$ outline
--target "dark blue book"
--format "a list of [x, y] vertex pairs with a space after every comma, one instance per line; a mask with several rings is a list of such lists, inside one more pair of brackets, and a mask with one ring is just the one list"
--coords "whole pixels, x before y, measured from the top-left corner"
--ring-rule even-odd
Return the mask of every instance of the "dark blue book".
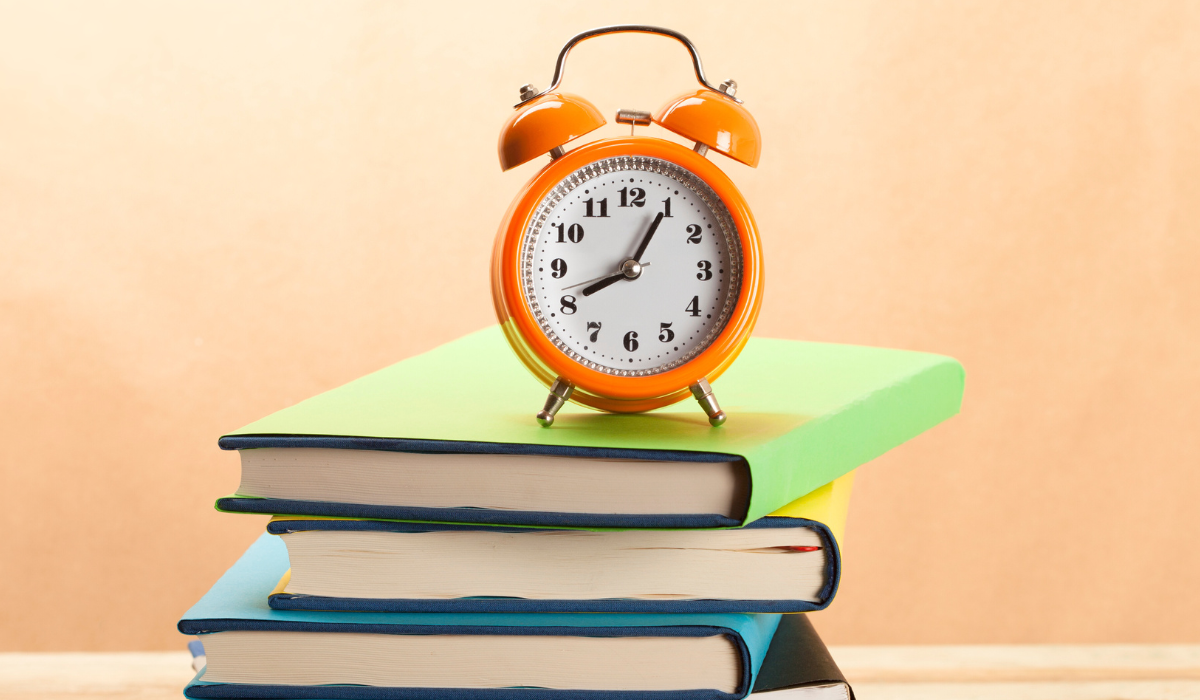
[[267, 526], [288, 548], [291, 568], [269, 597], [270, 607], [281, 610], [328, 610], [378, 612], [790, 613], [824, 609], [833, 598], [839, 581], [840, 557], [834, 534], [824, 523], [800, 517], [766, 517], [738, 530], [633, 530], [599, 531], [517, 528], [347, 519], [276, 518]]

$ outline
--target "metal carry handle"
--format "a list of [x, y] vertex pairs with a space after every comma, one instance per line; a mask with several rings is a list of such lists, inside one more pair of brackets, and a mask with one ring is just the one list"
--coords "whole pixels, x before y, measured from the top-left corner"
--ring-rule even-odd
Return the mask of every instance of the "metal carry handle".
[[613, 25], [593, 29], [577, 34], [566, 43], [558, 56], [551, 85], [546, 89], [535, 94], [523, 95], [522, 104], [553, 91], [558, 88], [564, 76], [567, 56], [577, 44], [600, 35], [616, 33], [641, 33], [662, 35], [677, 40], [686, 47], [691, 57], [696, 78], [703, 87], [732, 100], [739, 104], [743, 101], [709, 83], [705, 76], [697, 49], [687, 37], [680, 33], [667, 28], [645, 25]]

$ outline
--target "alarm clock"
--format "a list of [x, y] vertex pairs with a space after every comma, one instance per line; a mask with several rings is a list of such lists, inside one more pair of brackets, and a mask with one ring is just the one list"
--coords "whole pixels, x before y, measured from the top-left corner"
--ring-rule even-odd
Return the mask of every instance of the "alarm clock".
[[[540, 92], [528, 84], [521, 88], [521, 100], [500, 132], [499, 161], [504, 171], [547, 154], [551, 161], [520, 190], [500, 225], [492, 256], [492, 287], [496, 311], [505, 336], [520, 359], [551, 392], [535, 419], [546, 428], [567, 400], [607, 412], [643, 412], [694, 396], [715, 428], [727, 419], [710, 386], [736, 358], [752, 333], [764, 293], [761, 245], [750, 208], [731, 180], [708, 156], [713, 151], [755, 168], [760, 158], [759, 126], [735, 94], [737, 85], [732, 79], [714, 87], [706, 80], [697, 49], [683, 34], [667, 29], [637, 24], [597, 28], [571, 37], [559, 54], [550, 87]], [[655, 113], [622, 109], [615, 114], [618, 123], [630, 125], [630, 137], [602, 139], [568, 150], [565, 145], [607, 123], [597, 108], [581, 96], [559, 91], [569, 51], [580, 42], [597, 36], [627, 32], [654, 34], [676, 39], [689, 51], [699, 88], [669, 100]], [[633, 132], [652, 122], [694, 143], [694, 148]]]

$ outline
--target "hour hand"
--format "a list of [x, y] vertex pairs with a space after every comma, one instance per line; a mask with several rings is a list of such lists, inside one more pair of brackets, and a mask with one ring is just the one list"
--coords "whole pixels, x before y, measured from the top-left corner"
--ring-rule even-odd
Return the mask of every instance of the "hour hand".
[[618, 272], [601, 278], [582, 290], [582, 296], [589, 296], [594, 293], [614, 284], [622, 279], [635, 279], [639, 277], [643, 267], [649, 266], [649, 263], [641, 263], [640, 260], [654, 235], [664, 216], [664, 212], [659, 212], [644, 235], [633, 257], [626, 260], [622, 263]]
[[[562, 288], [562, 291], [565, 291], [597, 282], [608, 279], [618, 274], [627, 276], [629, 275], [623, 270], [618, 273], [614, 273], [609, 275], [605, 275], [582, 282], [570, 285]], [[641, 263], [642, 268], [648, 267], [652, 264], [650, 262]]]
[[634, 259], [628, 259], [622, 263], [618, 272], [600, 279], [582, 290], [582, 296], [588, 296], [609, 286], [623, 279], [635, 279], [640, 276], [643, 268], [649, 266], [650, 263], [640, 263]]
[[582, 295], [586, 297], [611, 285], [625, 278], [624, 272], [619, 272], [595, 282], [582, 290]]

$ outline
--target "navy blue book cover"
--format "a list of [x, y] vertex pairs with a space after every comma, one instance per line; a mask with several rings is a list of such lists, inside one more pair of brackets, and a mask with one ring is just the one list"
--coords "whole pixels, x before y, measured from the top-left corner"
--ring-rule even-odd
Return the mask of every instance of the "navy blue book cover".
[[[699, 599], [648, 600], [630, 599], [556, 600], [489, 597], [470, 597], [450, 599], [398, 599], [329, 597], [276, 592], [269, 596], [269, 607], [278, 610], [304, 610], [411, 613], [670, 613], [794, 613], [821, 610], [828, 606], [835, 596], [840, 578], [840, 552], [835, 538], [824, 524], [809, 519], [770, 516], [751, 523], [745, 528], [811, 528], [820, 538], [826, 554], [823, 585], [815, 600], [745, 600]], [[380, 531], [402, 533], [416, 533], [443, 530], [488, 530], [508, 532], [528, 532], [528, 529], [428, 523], [415, 523], [369, 520], [310, 520], [298, 519], [274, 519], [268, 526], [268, 532], [276, 535], [307, 530]]]

